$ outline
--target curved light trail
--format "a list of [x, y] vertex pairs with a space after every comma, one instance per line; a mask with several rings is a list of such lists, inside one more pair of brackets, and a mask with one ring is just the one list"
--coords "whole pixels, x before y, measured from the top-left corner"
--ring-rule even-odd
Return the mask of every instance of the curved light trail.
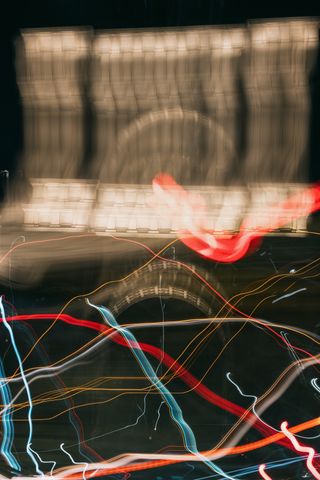
[[[274, 218], [262, 228], [251, 228], [255, 220], [249, 217], [242, 222], [238, 234], [231, 234], [217, 235], [205, 229], [205, 207], [200, 198], [196, 198], [190, 194], [168, 174], [160, 173], [154, 177], [152, 184], [154, 193], [171, 208], [179, 211], [184, 222], [185, 230], [179, 233], [180, 240], [191, 249], [205, 258], [220, 262], [235, 262], [256, 249], [264, 235], [286, 224], [287, 220], [286, 212], [290, 211], [291, 218], [298, 218], [319, 210], [320, 206], [320, 185], [315, 185], [289, 198], [276, 207], [270, 207]], [[306, 205], [301, 200], [308, 197], [310, 202]]]

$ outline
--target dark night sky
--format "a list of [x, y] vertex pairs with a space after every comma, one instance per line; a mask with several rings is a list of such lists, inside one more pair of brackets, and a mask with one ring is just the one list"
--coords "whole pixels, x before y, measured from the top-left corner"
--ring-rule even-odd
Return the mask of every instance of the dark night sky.
[[241, 23], [253, 18], [262, 18], [296, 16], [313, 16], [320, 13], [320, 6], [314, 7], [318, 2], [309, 0], [299, 1], [272, 0], [267, 1], [219, 0], [97, 0], [30, 0], [13, 3], [8, 20], [7, 27], [11, 28], [68, 25], [92, 25], [98, 28], [116, 28], [166, 26], [229, 23]]
[[[1, 85], [0, 160], [0, 168], [5, 168], [13, 172], [22, 146], [21, 106], [15, 79], [13, 41], [20, 28], [37, 27], [66, 26], [88, 25], [97, 28], [121, 28], [150, 27], [244, 23], [249, 19], [306, 16], [320, 16], [320, 2], [307, 0], [293, 1], [280, 0], [276, 1], [210, 0], [72, 0], [20, 0], [22, 1], [5, 2], [7, 9], [2, 4], [1, 54]], [[320, 151], [316, 138], [320, 138], [319, 117], [319, 89], [315, 89], [314, 99], [313, 128], [311, 135], [311, 156], [315, 159], [319, 158]], [[320, 178], [319, 161], [312, 161], [311, 177], [314, 180]]]

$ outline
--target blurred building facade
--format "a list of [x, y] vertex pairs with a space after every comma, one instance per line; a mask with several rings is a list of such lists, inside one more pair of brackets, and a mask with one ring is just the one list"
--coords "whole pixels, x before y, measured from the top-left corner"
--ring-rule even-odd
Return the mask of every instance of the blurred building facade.
[[223, 185], [233, 181], [292, 182], [304, 180], [308, 153], [308, 133], [310, 113], [310, 95], [309, 80], [315, 63], [318, 46], [318, 26], [317, 21], [291, 20], [252, 23], [247, 27], [219, 27], [95, 32], [88, 30], [35, 30], [22, 32], [17, 51], [17, 76], [24, 107], [24, 167], [29, 177], [73, 178], [88, 177], [110, 183], [149, 184], [156, 173], [165, 170], [185, 185]]
[[[316, 20], [289, 19], [280, 21], [254, 22], [247, 26], [174, 28], [157, 30], [95, 31], [88, 29], [48, 29], [23, 31], [17, 42], [17, 77], [24, 108], [24, 151], [22, 166], [33, 187], [31, 198], [23, 207], [25, 225], [36, 227], [92, 229], [96, 231], [139, 233], [174, 233], [182, 227], [178, 211], [175, 219], [163, 213], [157, 216], [149, 200], [152, 196], [151, 181], [158, 172], [168, 172], [179, 183], [194, 189], [205, 198], [209, 214], [208, 229], [236, 231], [245, 215], [254, 213], [262, 226], [270, 215], [270, 206], [278, 203], [297, 191], [307, 179], [311, 106], [310, 80], [317, 61], [319, 24]], [[305, 229], [306, 219], [291, 221], [289, 211], [288, 222], [293, 230]]]

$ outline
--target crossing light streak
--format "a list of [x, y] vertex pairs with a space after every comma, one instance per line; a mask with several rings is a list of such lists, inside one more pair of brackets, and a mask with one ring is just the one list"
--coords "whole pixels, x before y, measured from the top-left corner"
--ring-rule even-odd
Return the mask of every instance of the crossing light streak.
[[150, 381], [156, 388], [167, 405], [169, 409], [172, 418], [182, 432], [184, 443], [188, 451], [193, 454], [204, 463], [213, 471], [219, 474], [224, 478], [231, 480], [233, 479], [215, 464], [200, 453], [197, 447], [195, 436], [190, 426], [185, 420], [181, 409], [174, 397], [164, 384], [160, 380], [157, 375], [140, 346], [135, 337], [128, 328], [124, 328], [119, 325], [115, 318], [109, 310], [102, 306], [97, 306], [93, 304], [87, 299], [87, 303], [101, 313], [106, 323], [111, 327], [117, 330], [125, 340], [141, 367], [144, 373]]
[[265, 464], [261, 464], [259, 467], [259, 472], [261, 476], [264, 480], [272, 480], [272, 479], [265, 471], [266, 466]]
[[19, 369], [21, 374], [22, 379], [28, 399], [29, 408], [28, 411], [28, 418], [29, 430], [27, 442], [26, 447], [26, 451], [29, 456], [34, 464], [37, 474], [42, 475], [44, 473], [40, 470], [38, 462], [30, 447], [32, 443], [33, 430], [32, 415], [32, 409], [33, 407], [31, 394], [27, 379], [26, 379], [22, 362], [15, 340], [14, 336], [13, 331], [9, 323], [6, 319], [3, 303], [3, 298], [4, 297], [0, 296], [0, 310], [4, 326], [8, 330], [12, 345], [19, 365]]
[[320, 474], [316, 469], [313, 464], [313, 460], [315, 456], [315, 450], [311, 447], [302, 446], [297, 440], [293, 434], [288, 430], [288, 422], [285, 421], [281, 423], [281, 429], [282, 431], [287, 437], [291, 442], [296, 450], [300, 453], [306, 453], [308, 454], [306, 463], [308, 469], [313, 476], [318, 480], [320, 480]]

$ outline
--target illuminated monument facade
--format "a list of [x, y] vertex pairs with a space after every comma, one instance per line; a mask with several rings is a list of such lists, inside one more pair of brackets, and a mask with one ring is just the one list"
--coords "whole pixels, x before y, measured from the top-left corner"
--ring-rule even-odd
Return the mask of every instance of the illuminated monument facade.
[[[223, 212], [223, 225], [216, 227], [234, 229], [246, 209], [278, 201], [285, 197], [307, 178], [310, 108], [310, 78], [315, 64], [318, 45], [318, 28], [317, 21], [294, 20], [250, 23], [248, 27], [209, 27], [157, 30], [106, 31], [74, 30], [32, 30], [23, 32], [17, 46], [17, 75], [24, 108], [24, 169], [34, 186], [32, 202], [25, 207], [25, 223], [29, 225], [88, 227], [101, 230], [159, 231], [160, 225], [149, 227], [147, 199], [152, 180], [158, 172], [168, 172], [179, 183], [202, 191], [211, 212]], [[47, 218], [41, 198], [55, 203], [59, 200], [64, 213]], [[74, 218], [72, 202], [83, 203], [82, 214]], [[138, 214], [140, 218], [129, 227], [127, 218]], [[175, 230], [177, 226], [163, 225], [163, 231]], [[111, 213], [115, 205], [118, 219]], [[228, 191], [228, 206], [223, 198]]]

